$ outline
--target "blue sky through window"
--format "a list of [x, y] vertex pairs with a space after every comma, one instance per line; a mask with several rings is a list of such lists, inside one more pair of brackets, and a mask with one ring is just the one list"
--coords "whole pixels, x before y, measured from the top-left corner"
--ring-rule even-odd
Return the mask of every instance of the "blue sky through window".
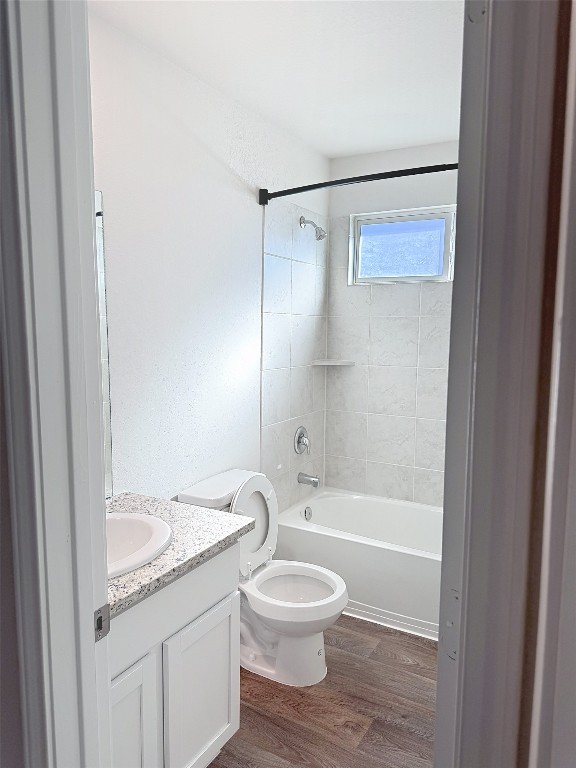
[[360, 227], [359, 268], [358, 277], [365, 278], [413, 276], [418, 277], [442, 276], [446, 220], [437, 218], [385, 223], [363, 224]]

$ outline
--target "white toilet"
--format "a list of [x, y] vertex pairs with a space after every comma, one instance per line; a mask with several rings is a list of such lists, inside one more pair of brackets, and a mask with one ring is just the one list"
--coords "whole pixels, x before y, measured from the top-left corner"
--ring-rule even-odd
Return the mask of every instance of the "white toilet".
[[326, 675], [323, 632], [337, 620], [348, 603], [347, 587], [340, 576], [324, 568], [306, 563], [271, 560], [276, 548], [278, 528], [278, 501], [272, 485], [264, 474], [236, 469], [211, 477], [187, 489], [178, 496], [178, 501], [240, 514], [255, 518], [256, 529], [240, 539], [241, 645], [241, 665], [252, 672], [288, 685], [307, 686], [320, 682]]

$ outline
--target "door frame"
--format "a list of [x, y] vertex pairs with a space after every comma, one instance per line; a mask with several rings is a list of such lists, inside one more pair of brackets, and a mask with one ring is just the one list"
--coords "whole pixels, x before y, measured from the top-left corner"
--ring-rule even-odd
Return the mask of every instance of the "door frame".
[[1, 143], [2, 175], [0, 261], [1, 354], [5, 421], [2, 426], [7, 458], [8, 492], [2, 496], [3, 514], [10, 514], [21, 699], [23, 753], [27, 766], [105, 766], [110, 764], [109, 697], [107, 639], [95, 643], [94, 610], [107, 603], [102, 405], [94, 242], [92, 148], [88, 52], [87, 7], [85, 2], [13, 0], [0, 6], [1, 103], [3, 108]]
[[[23, 717], [23, 738], [27, 766], [108, 766], [110, 758], [107, 640], [94, 644], [92, 611], [106, 600], [102, 423], [97, 314], [93, 248], [91, 137], [86, 0], [14, 0], [0, 5], [3, 105], [8, 97], [14, 106], [2, 126], [2, 232], [0, 241], [2, 356], [9, 493], [5, 500], [11, 515]], [[530, 551], [534, 544], [534, 524], [542, 525], [543, 511], [535, 502], [542, 486], [532, 486], [533, 476], [542, 481], [542, 467], [535, 460], [541, 450], [543, 391], [542, 302], [546, 270], [555, 255], [544, 247], [550, 235], [547, 202], [551, 153], [556, 53], [556, 17], [562, 1], [467, 0], [465, 12], [464, 83], [459, 189], [458, 259], [454, 296], [448, 422], [445, 540], [442, 587], [436, 766], [516, 765], [523, 684], [525, 609], [529, 593]]]
[[[537, 642], [534, 657], [534, 694], [530, 714], [530, 740], [529, 767], [546, 766], [561, 768], [571, 763], [576, 752], [576, 620], [574, 601], [576, 586], [576, 479], [573, 474], [576, 463], [576, 220], [574, 213], [576, 202], [576, 46], [571, 46], [568, 70], [566, 123], [559, 246], [553, 336], [553, 344], [547, 465], [543, 527], [541, 539], [541, 573], [537, 622]], [[572, 13], [570, 24], [572, 40], [576, 40], [576, 13]]]
[[525, 765], [528, 758], [540, 572], [540, 539], [543, 528], [554, 298], [559, 226], [559, 206], [562, 169], [567, 39], [562, 35], [571, 4], [555, 0], [520, 2], [468, 0], [465, 12], [461, 137], [459, 167], [457, 252], [452, 317], [448, 401], [444, 520], [444, 550], [442, 568], [435, 765], [445, 768]]

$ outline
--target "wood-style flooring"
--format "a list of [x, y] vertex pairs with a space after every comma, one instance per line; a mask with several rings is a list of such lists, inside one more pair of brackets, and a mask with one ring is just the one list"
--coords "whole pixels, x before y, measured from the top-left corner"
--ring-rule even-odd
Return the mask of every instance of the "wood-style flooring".
[[320, 684], [305, 689], [284, 686], [242, 670], [241, 685], [241, 726], [209, 768], [290, 768], [295, 765], [310, 768], [429, 768], [432, 764], [436, 678], [436, 645], [434, 641], [399, 632], [343, 615], [325, 634], [328, 675]]

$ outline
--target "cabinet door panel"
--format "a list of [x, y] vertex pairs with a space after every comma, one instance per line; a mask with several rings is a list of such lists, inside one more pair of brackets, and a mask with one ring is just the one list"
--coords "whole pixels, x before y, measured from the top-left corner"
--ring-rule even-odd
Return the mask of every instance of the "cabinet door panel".
[[114, 679], [111, 687], [112, 768], [158, 768], [159, 727], [157, 677], [157, 656], [152, 652]]
[[206, 768], [239, 726], [239, 594], [235, 593], [163, 643], [164, 693], [164, 740], [166, 768]]

